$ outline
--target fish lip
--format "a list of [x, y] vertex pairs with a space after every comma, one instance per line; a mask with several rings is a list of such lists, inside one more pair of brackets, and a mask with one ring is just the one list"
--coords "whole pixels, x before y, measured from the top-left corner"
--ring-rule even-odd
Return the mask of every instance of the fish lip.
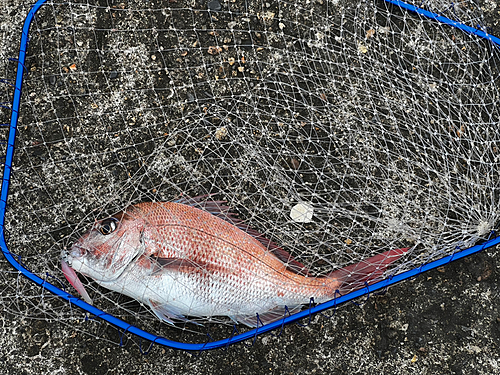
[[69, 255], [69, 253], [67, 249], [63, 249], [62, 251], [61, 249], [61, 260], [63, 261], [71, 267], [71, 259]]
[[71, 248], [70, 250], [64, 248], [61, 252], [61, 259], [64, 261], [71, 267], [73, 259], [80, 259], [85, 255], [87, 254], [88, 250], [88, 249], [77, 244], [74, 244]]
[[82, 246], [77, 243], [75, 243], [71, 248], [71, 250], [69, 254], [72, 258], [80, 258], [87, 254], [88, 250], [88, 249]]

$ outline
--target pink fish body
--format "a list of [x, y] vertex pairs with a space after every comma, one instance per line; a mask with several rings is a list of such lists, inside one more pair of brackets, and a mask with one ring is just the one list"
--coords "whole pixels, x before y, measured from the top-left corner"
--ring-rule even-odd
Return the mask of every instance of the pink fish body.
[[68, 267], [93, 279], [103, 287], [129, 296], [149, 306], [159, 318], [170, 323], [192, 317], [228, 316], [235, 321], [251, 326], [257, 325], [256, 312], [264, 324], [282, 318], [285, 313], [285, 306], [292, 312], [309, 303], [311, 297], [317, 304], [332, 299], [340, 293], [363, 287], [365, 282], [371, 283], [379, 280], [387, 267], [405, 253], [407, 249], [392, 250], [336, 271], [325, 277], [311, 277], [305, 268], [274, 243], [263, 238], [232, 215], [218, 202], [201, 202], [199, 198], [191, 198], [179, 203], [170, 202], [142, 203], [131, 206], [118, 215], [98, 222], [74, 244], [70, 252], [63, 254], [63, 268], [68, 279], [82, 293], [83, 286], [74, 284], [75, 276], [68, 272]]

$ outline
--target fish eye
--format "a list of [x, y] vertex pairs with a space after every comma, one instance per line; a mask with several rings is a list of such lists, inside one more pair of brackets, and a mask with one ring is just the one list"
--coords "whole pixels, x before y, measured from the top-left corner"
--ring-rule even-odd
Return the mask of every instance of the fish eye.
[[100, 233], [104, 235], [106, 235], [110, 234], [116, 230], [117, 226], [116, 221], [117, 223], [117, 219], [115, 218], [111, 218], [102, 222], [99, 228]]

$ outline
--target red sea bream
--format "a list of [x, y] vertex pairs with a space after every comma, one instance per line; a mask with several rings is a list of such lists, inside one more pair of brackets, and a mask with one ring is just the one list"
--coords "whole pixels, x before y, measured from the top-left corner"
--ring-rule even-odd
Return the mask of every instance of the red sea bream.
[[346, 292], [380, 280], [387, 267], [402, 256], [407, 249], [391, 250], [360, 262], [334, 271], [324, 277], [312, 277], [307, 269], [276, 244], [264, 238], [230, 213], [223, 202], [203, 201], [202, 197], [183, 199], [177, 202], [150, 202], [133, 205], [113, 217], [99, 221], [73, 245], [70, 251], [62, 254], [63, 271], [70, 282], [88, 303], [92, 302], [76, 275], [75, 271], [93, 279], [103, 287], [129, 296], [149, 306], [160, 319], [173, 324], [177, 321], [195, 317], [227, 316], [237, 322], [252, 326], [257, 325], [256, 312], [263, 324], [282, 318], [285, 312], [285, 306], [292, 312], [297, 311], [313, 297], [316, 304], [326, 301]]

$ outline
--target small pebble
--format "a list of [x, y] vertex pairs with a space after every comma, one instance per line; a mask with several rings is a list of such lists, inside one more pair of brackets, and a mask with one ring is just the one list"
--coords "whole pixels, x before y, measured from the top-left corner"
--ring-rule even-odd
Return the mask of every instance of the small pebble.
[[362, 53], [367, 53], [368, 49], [366, 46], [359, 42], [358, 43], [358, 51]]
[[57, 81], [57, 77], [55, 75], [51, 75], [50, 77], [49, 75], [49, 82], [51, 85], [55, 85]]
[[393, 329], [389, 329], [387, 332], [387, 337], [391, 339], [396, 337], [398, 332]]
[[111, 71], [109, 75], [110, 80], [111, 79], [115, 79], [118, 78], [118, 72], [114, 71]]
[[219, 140], [221, 140], [225, 138], [227, 136], [228, 132], [228, 131], [226, 127], [220, 127], [222, 128], [218, 128], [215, 133], [215, 137]]
[[222, 7], [219, 1], [217, 0], [213, 0], [209, 2], [208, 3], [208, 9], [212, 11], [221, 11], [222, 9]]
[[218, 46], [209, 46], [207, 52], [212, 55], [216, 55], [220, 53], [222, 50], [222, 48]]
[[291, 209], [290, 216], [291, 217], [293, 221], [301, 223], [308, 223], [312, 221], [313, 213], [313, 207], [310, 205], [306, 203], [298, 203]]

